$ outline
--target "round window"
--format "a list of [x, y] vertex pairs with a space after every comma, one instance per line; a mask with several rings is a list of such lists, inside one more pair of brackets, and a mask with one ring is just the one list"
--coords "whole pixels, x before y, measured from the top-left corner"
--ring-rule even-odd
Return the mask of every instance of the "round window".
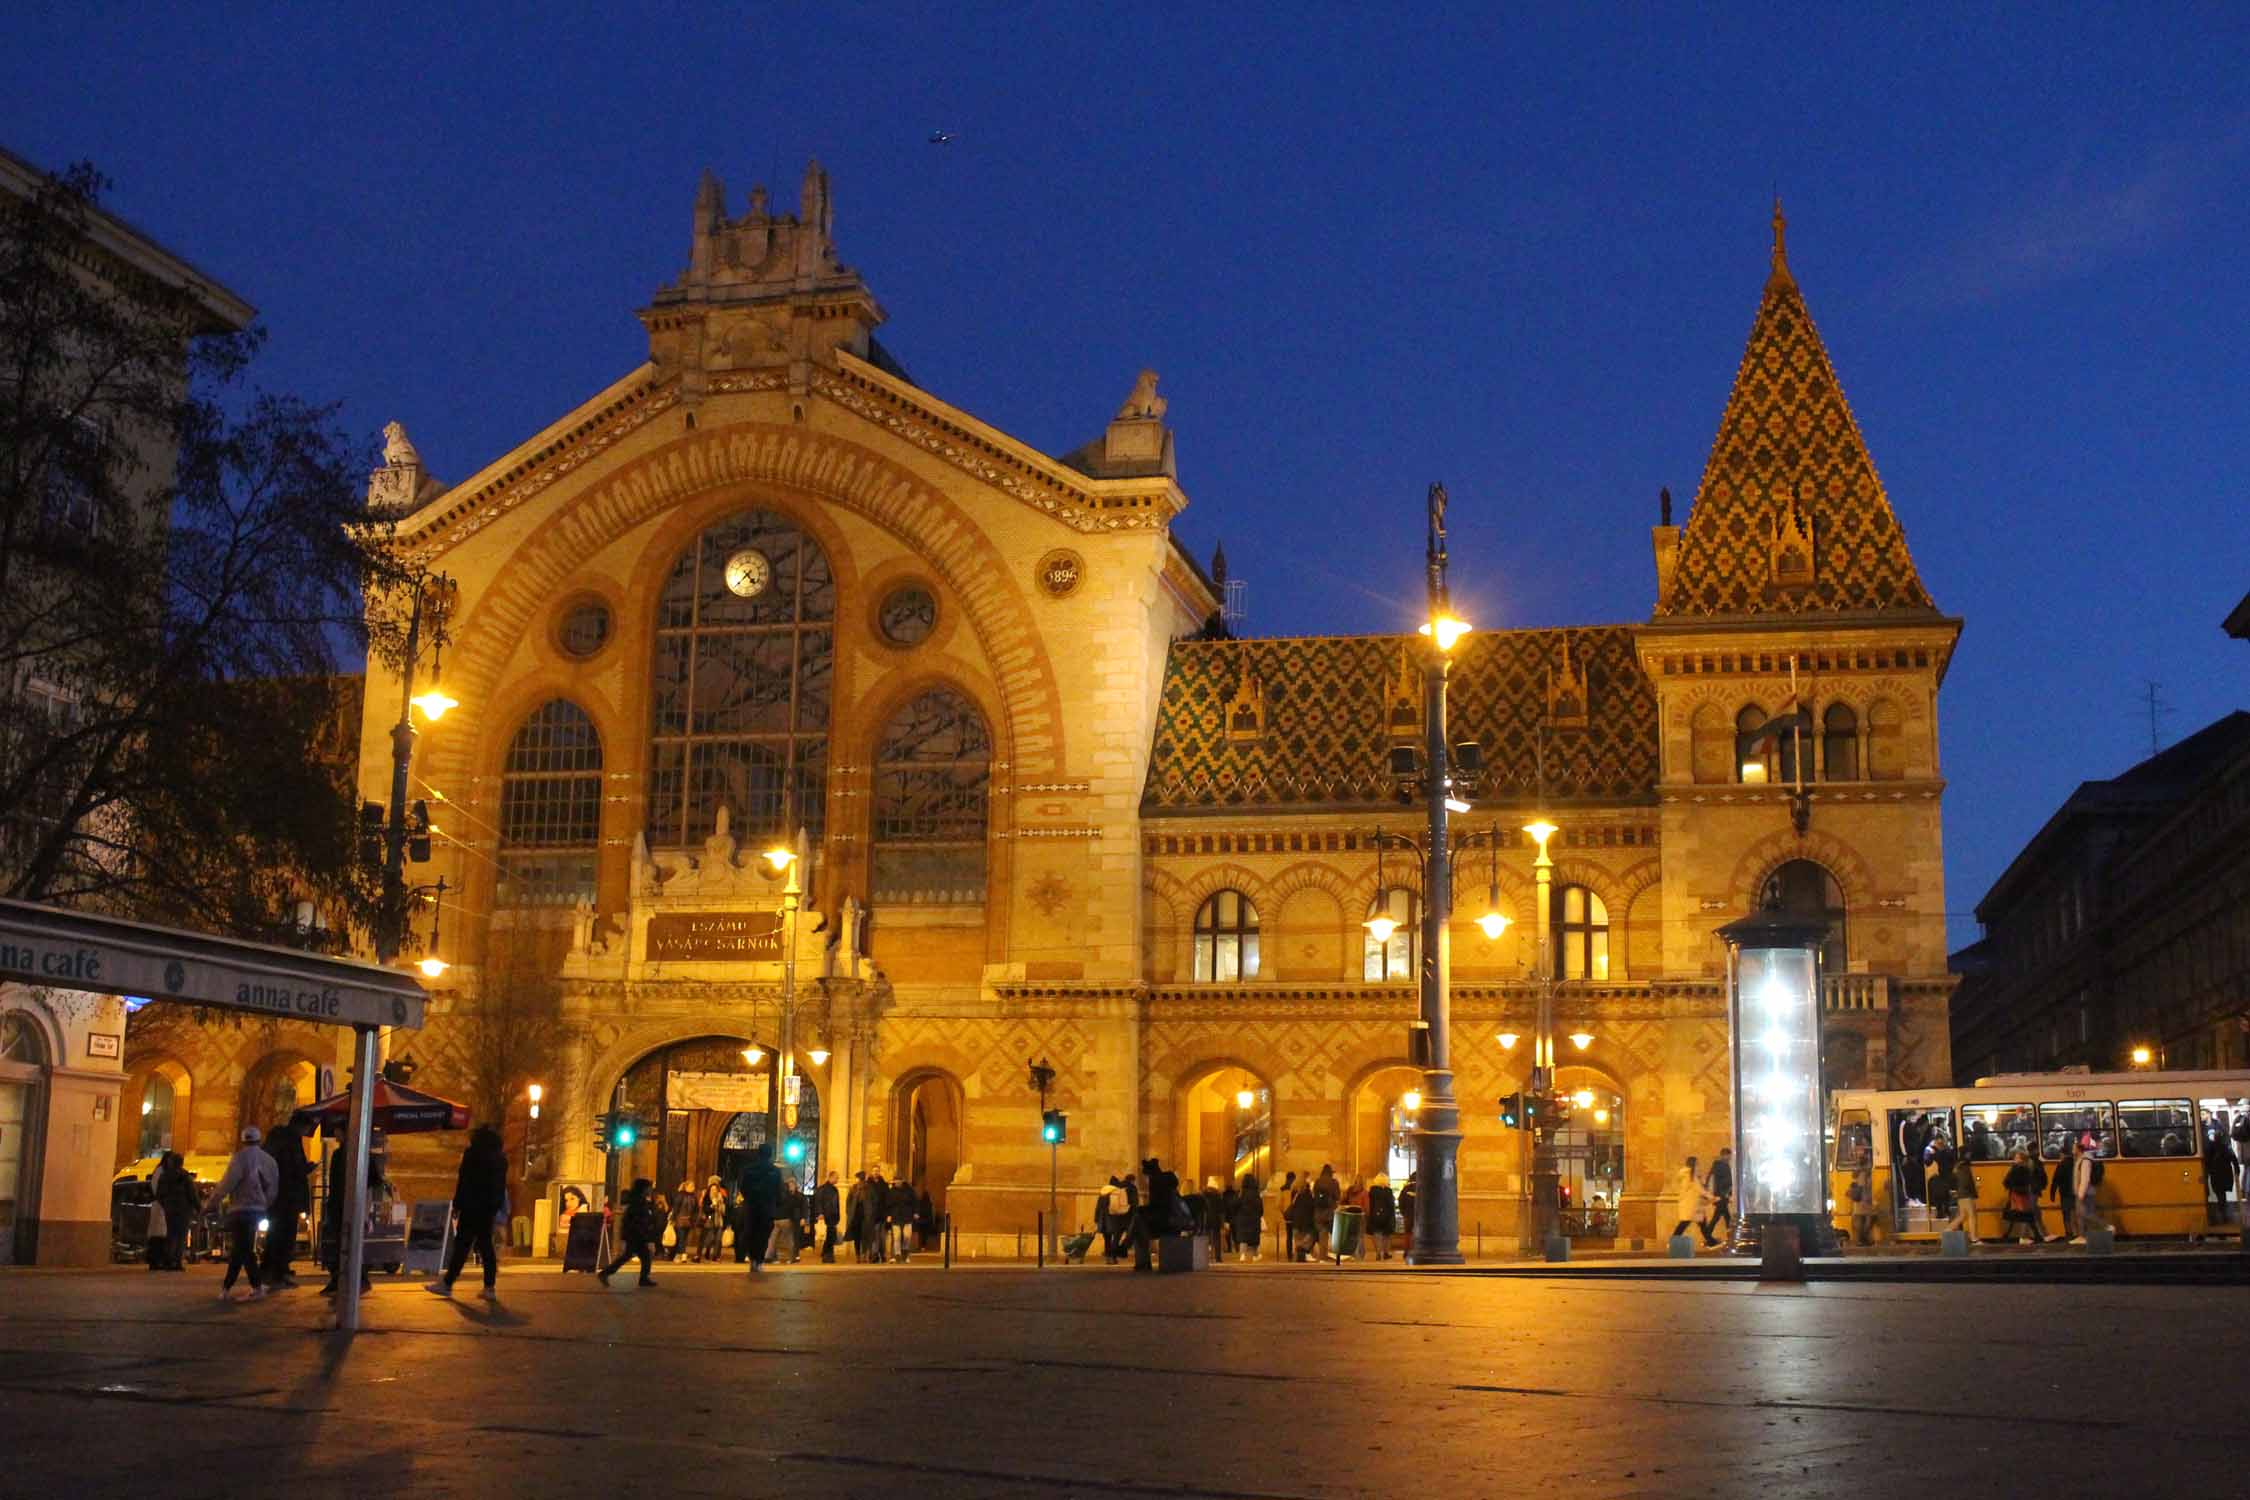
[[583, 659], [595, 655], [608, 640], [612, 628], [609, 608], [601, 602], [589, 600], [576, 603], [566, 611], [561, 622], [559, 636], [561, 647], [567, 654]]
[[905, 585], [894, 590], [886, 596], [880, 608], [878, 623], [882, 636], [894, 645], [912, 646], [926, 639], [934, 629], [936, 609], [935, 600], [929, 591], [921, 585]]

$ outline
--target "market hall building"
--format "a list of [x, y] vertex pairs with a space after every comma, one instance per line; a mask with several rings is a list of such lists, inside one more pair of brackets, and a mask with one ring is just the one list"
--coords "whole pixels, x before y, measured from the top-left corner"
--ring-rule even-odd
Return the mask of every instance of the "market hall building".
[[[1075, 453], [1046, 455], [916, 384], [875, 338], [886, 312], [837, 249], [828, 177], [813, 166], [794, 215], [701, 182], [682, 272], [642, 309], [649, 359], [463, 481], [438, 483], [397, 427], [369, 497], [403, 550], [458, 590], [441, 682], [461, 706], [419, 735], [414, 777], [440, 835], [415, 882], [447, 881], [439, 948], [453, 962], [413, 1056], [438, 1092], [475, 1072], [479, 1012], [531, 977], [558, 996], [563, 1020], [534, 1140], [549, 1184], [649, 1175], [665, 1187], [732, 1169], [759, 1140], [784, 999], [783, 880], [759, 854], [795, 824], [807, 831], [803, 911], [794, 926], [794, 1144], [802, 1173], [905, 1172], [976, 1246], [1010, 1244], [1046, 1205], [1050, 1162], [1026, 1065], [1045, 1059], [1070, 1133], [1056, 1160], [1072, 1224], [1107, 1176], [1153, 1154], [1190, 1181], [1291, 1170], [1402, 1178], [1409, 1164], [1419, 873], [1368, 833], [1419, 827], [1385, 779], [1386, 749], [1421, 734], [1411, 635], [1223, 639], [1220, 590], [1170, 529], [1188, 502], [1154, 375]], [[1653, 1235], [1680, 1156], [1711, 1157], [1730, 1135], [1720, 927], [1769, 885], [1833, 918], [1825, 1055], [1830, 1085], [1941, 1083], [1950, 1077], [1936, 699], [1960, 625], [1933, 607], [1785, 258], [1778, 216], [1769, 275], [1692, 509], [1654, 528], [1655, 602], [1647, 621], [1471, 635], [1452, 674], [1453, 732], [1483, 744], [1491, 769], [1465, 829], [1497, 828], [1497, 847], [1459, 859], [1452, 944], [1464, 1242], [1511, 1245], [1523, 1210], [1522, 1147], [1495, 1102], [1527, 1082], [1542, 942], [1557, 984], [1564, 1092], [1580, 1099], [1562, 1154], [1576, 1233]], [[401, 684], [377, 671], [367, 683], [360, 786], [383, 800]], [[1556, 822], [1551, 911], [1535, 912], [1531, 841], [1515, 829], [1538, 811]], [[1791, 709], [1793, 679], [1811, 727], [1737, 755], [1739, 734]], [[618, 1110], [647, 1126], [615, 1164], [595, 1149], [595, 1118]], [[1475, 925], [1491, 897], [1514, 924], [1495, 942]], [[1402, 925], [1379, 943], [1365, 922], [1386, 911]]]

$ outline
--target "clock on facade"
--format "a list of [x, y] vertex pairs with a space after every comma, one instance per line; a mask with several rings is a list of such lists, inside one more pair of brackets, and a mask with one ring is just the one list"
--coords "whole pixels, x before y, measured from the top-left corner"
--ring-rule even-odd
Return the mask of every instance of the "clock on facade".
[[729, 556], [724, 565], [724, 581], [730, 591], [741, 598], [753, 598], [764, 592], [771, 582], [772, 570], [769, 558], [754, 548], [743, 548]]

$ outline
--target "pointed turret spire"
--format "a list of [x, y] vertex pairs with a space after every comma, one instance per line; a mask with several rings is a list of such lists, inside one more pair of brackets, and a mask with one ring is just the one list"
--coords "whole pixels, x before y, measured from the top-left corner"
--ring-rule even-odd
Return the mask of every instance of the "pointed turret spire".
[[1830, 359], [1786, 262], [1784, 216], [1776, 199], [1771, 273], [1702, 478], [1678, 537], [1676, 561], [1667, 562], [1667, 539], [1659, 528], [1657, 617], [1934, 611]]

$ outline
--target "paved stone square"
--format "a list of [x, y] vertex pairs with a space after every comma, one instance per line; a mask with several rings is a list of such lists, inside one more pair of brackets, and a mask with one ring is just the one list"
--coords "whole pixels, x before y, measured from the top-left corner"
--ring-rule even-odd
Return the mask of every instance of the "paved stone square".
[[2250, 1292], [2239, 1286], [1868, 1285], [1552, 1278], [1248, 1268], [1161, 1279], [1099, 1268], [947, 1270], [915, 1267], [660, 1270], [653, 1289], [509, 1266], [498, 1305], [435, 1299], [411, 1284], [379, 1288], [356, 1339], [328, 1333], [312, 1285], [253, 1304], [221, 1305], [214, 1269], [160, 1277], [138, 1270], [0, 1275], [0, 1490], [11, 1495], [306, 1495], [1027, 1496], [1149, 1494], [1288, 1496], [2240, 1494], [2244, 1428], [2238, 1376], [2250, 1351]]

